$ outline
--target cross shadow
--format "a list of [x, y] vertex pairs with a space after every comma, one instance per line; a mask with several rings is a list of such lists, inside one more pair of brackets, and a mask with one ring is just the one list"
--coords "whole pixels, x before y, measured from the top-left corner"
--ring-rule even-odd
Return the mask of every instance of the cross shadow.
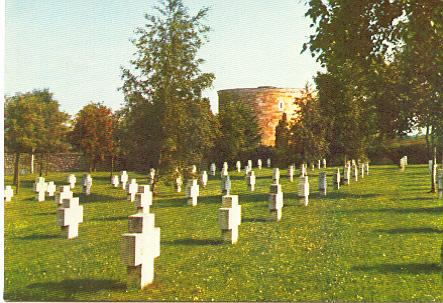
[[243, 218], [242, 220], [242, 224], [243, 222], [248, 223], [246, 222], [254, 223], [258, 222], [265, 223], [263, 222], [268, 222], [272, 221], [270, 219], [260, 218]]
[[128, 216], [117, 216], [115, 217], [98, 218], [93, 219], [94, 221], [111, 222], [125, 220], [129, 219], [128, 218]]
[[414, 200], [423, 201], [435, 200], [437, 198], [431, 197], [415, 197], [411, 198], [402, 198], [398, 200], [405, 201], [410, 201]]
[[56, 235], [38, 234], [34, 234], [30, 235], [21, 237], [17, 237], [17, 239], [26, 240], [43, 240], [52, 239], [61, 238], [61, 235]]
[[187, 238], [185, 239], [179, 239], [171, 241], [168, 241], [162, 242], [162, 245], [172, 246], [175, 245], [199, 246], [206, 245], [221, 245], [225, 243], [221, 240], [217, 239], [199, 239]]
[[83, 292], [90, 293], [97, 292], [103, 290], [116, 290], [121, 291], [126, 289], [126, 285], [120, 281], [112, 280], [85, 279], [84, 279], [68, 279], [57, 282], [46, 282], [34, 283], [27, 286], [29, 288], [39, 288], [47, 291], [64, 292], [68, 298], [74, 294]]
[[370, 208], [364, 209], [340, 210], [337, 210], [338, 213], [375, 213], [382, 212], [380, 213], [389, 212], [403, 214], [420, 213], [439, 214], [443, 213], [443, 207], [439, 206], [441, 207], [429, 207], [407, 208], [378, 208], [374, 209]]
[[352, 267], [351, 270], [356, 271], [374, 272], [382, 274], [394, 273], [421, 274], [430, 274], [442, 271], [440, 265], [432, 263], [407, 263], [405, 264], [382, 264], [369, 266], [365, 265], [357, 266]]
[[90, 195], [80, 194], [79, 195], [81, 198], [82, 204], [85, 203], [107, 203], [111, 201], [120, 201], [125, 202], [126, 200], [126, 196], [122, 197], [120, 192], [116, 192], [116, 195], [104, 195], [92, 193]]
[[339, 198], [337, 199], [347, 198], [360, 199], [373, 198], [381, 196], [380, 194], [369, 193], [367, 194], [358, 194], [348, 193], [338, 190], [330, 190], [327, 197], [325, 198]]
[[407, 234], [411, 233], [412, 234], [417, 233], [436, 234], [443, 234], [443, 230], [432, 228], [427, 227], [424, 227], [420, 228], [407, 228], [387, 229], [378, 229], [373, 231], [377, 233], [396, 234]]

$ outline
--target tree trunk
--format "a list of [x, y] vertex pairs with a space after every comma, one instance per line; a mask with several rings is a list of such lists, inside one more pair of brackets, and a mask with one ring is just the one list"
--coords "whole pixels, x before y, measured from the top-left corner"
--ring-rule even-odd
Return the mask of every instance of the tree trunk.
[[48, 174], [48, 165], [49, 167], [48, 155], [46, 154], [44, 155], [45, 163], [45, 176], [49, 175]]
[[31, 154], [31, 158], [30, 173], [33, 174], [34, 174], [34, 170], [35, 154], [33, 153]]
[[39, 169], [39, 177], [42, 177], [43, 171], [43, 158], [42, 154], [40, 154], [40, 158], [39, 165], [40, 166]]
[[20, 193], [19, 192], [19, 169], [20, 153], [17, 152], [15, 155], [14, 171], [13, 184], [15, 187], [16, 185], [16, 194]]

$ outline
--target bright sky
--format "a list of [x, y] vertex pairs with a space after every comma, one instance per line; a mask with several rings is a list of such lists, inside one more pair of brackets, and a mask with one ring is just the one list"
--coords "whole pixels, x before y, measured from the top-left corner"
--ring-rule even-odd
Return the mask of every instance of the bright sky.
[[[6, 0], [5, 94], [9, 95], [34, 89], [49, 88], [61, 105], [61, 109], [73, 115], [90, 101], [101, 101], [115, 110], [123, 103], [123, 94], [116, 89], [121, 86], [120, 66], [127, 66], [134, 49], [128, 38], [134, 37], [133, 30], [145, 23], [144, 13], [149, 13], [157, 2], [153, 0], [95, 0], [32, 0]], [[210, 41], [201, 51], [200, 56], [206, 60], [203, 70], [215, 73], [216, 78], [213, 89], [206, 91], [214, 110], [218, 104], [217, 90], [242, 87], [253, 87], [269, 85], [280, 87], [303, 87], [307, 80], [312, 82], [312, 78], [320, 68], [309, 53], [299, 54], [310, 33], [309, 21], [304, 15], [306, 8], [300, 0], [184, 0], [193, 13], [202, 6], [211, 7], [206, 23], [211, 26]]]

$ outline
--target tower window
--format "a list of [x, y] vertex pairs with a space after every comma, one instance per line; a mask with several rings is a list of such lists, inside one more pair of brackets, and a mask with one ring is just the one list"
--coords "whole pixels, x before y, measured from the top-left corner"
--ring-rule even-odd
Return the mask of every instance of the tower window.
[[281, 101], [278, 101], [278, 109], [279, 111], [283, 111], [284, 104], [283, 101], [279, 100]]

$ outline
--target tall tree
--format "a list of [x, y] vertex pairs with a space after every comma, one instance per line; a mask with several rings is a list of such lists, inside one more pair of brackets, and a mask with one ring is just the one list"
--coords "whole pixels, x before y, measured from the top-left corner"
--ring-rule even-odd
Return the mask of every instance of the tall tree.
[[74, 121], [74, 126], [70, 135], [71, 143], [85, 154], [88, 159], [89, 165], [89, 171], [95, 171], [97, 163], [104, 161], [106, 156], [113, 156], [113, 124], [114, 120], [111, 109], [105, 106], [101, 103], [90, 103], [85, 106], [78, 112]]
[[290, 138], [290, 121], [288, 121], [286, 113], [283, 113], [282, 117], [275, 129], [275, 146], [276, 156], [279, 166], [283, 167], [289, 163], [293, 158], [289, 150]]
[[216, 144], [214, 153], [218, 156], [216, 159], [219, 163], [224, 161], [233, 162], [237, 160], [241, 160], [243, 161], [251, 157], [259, 146], [260, 145], [261, 137], [260, 131], [256, 115], [252, 109], [239, 100], [227, 100], [223, 107], [220, 110], [218, 117], [220, 128], [220, 135]]
[[23, 93], [19, 93], [14, 96], [6, 97], [5, 102], [5, 144], [7, 151], [15, 154], [14, 175], [13, 183], [19, 190], [19, 166], [21, 154], [26, 153], [32, 154], [37, 153], [44, 155], [49, 153], [63, 150], [66, 146], [65, 137], [67, 130], [67, 123], [68, 115], [59, 110], [59, 103], [53, 97], [49, 90], [35, 90], [31, 92]]
[[136, 30], [137, 38], [132, 41], [137, 49], [135, 59], [131, 60], [132, 68], [122, 68], [122, 78], [124, 82], [122, 89], [125, 95], [125, 119], [127, 119], [128, 132], [134, 148], [130, 153], [148, 155], [146, 161], [150, 166], [154, 166], [159, 174], [171, 172], [177, 168], [201, 163], [204, 156], [213, 146], [213, 139], [215, 135], [212, 131], [211, 122], [214, 118], [209, 110], [209, 100], [202, 97], [202, 92], [211, 86], [214, 78], [213, 73], [203, 73], [200, 68], [204, 60], [197, 57], [198, 50], [207, 40], [208, 27], [203, 22], [208, 11], [206, 7], [191, 16], [181, 0], [165, 0], [155, 7], [156, 15], [146, 15], [147, 25]]

